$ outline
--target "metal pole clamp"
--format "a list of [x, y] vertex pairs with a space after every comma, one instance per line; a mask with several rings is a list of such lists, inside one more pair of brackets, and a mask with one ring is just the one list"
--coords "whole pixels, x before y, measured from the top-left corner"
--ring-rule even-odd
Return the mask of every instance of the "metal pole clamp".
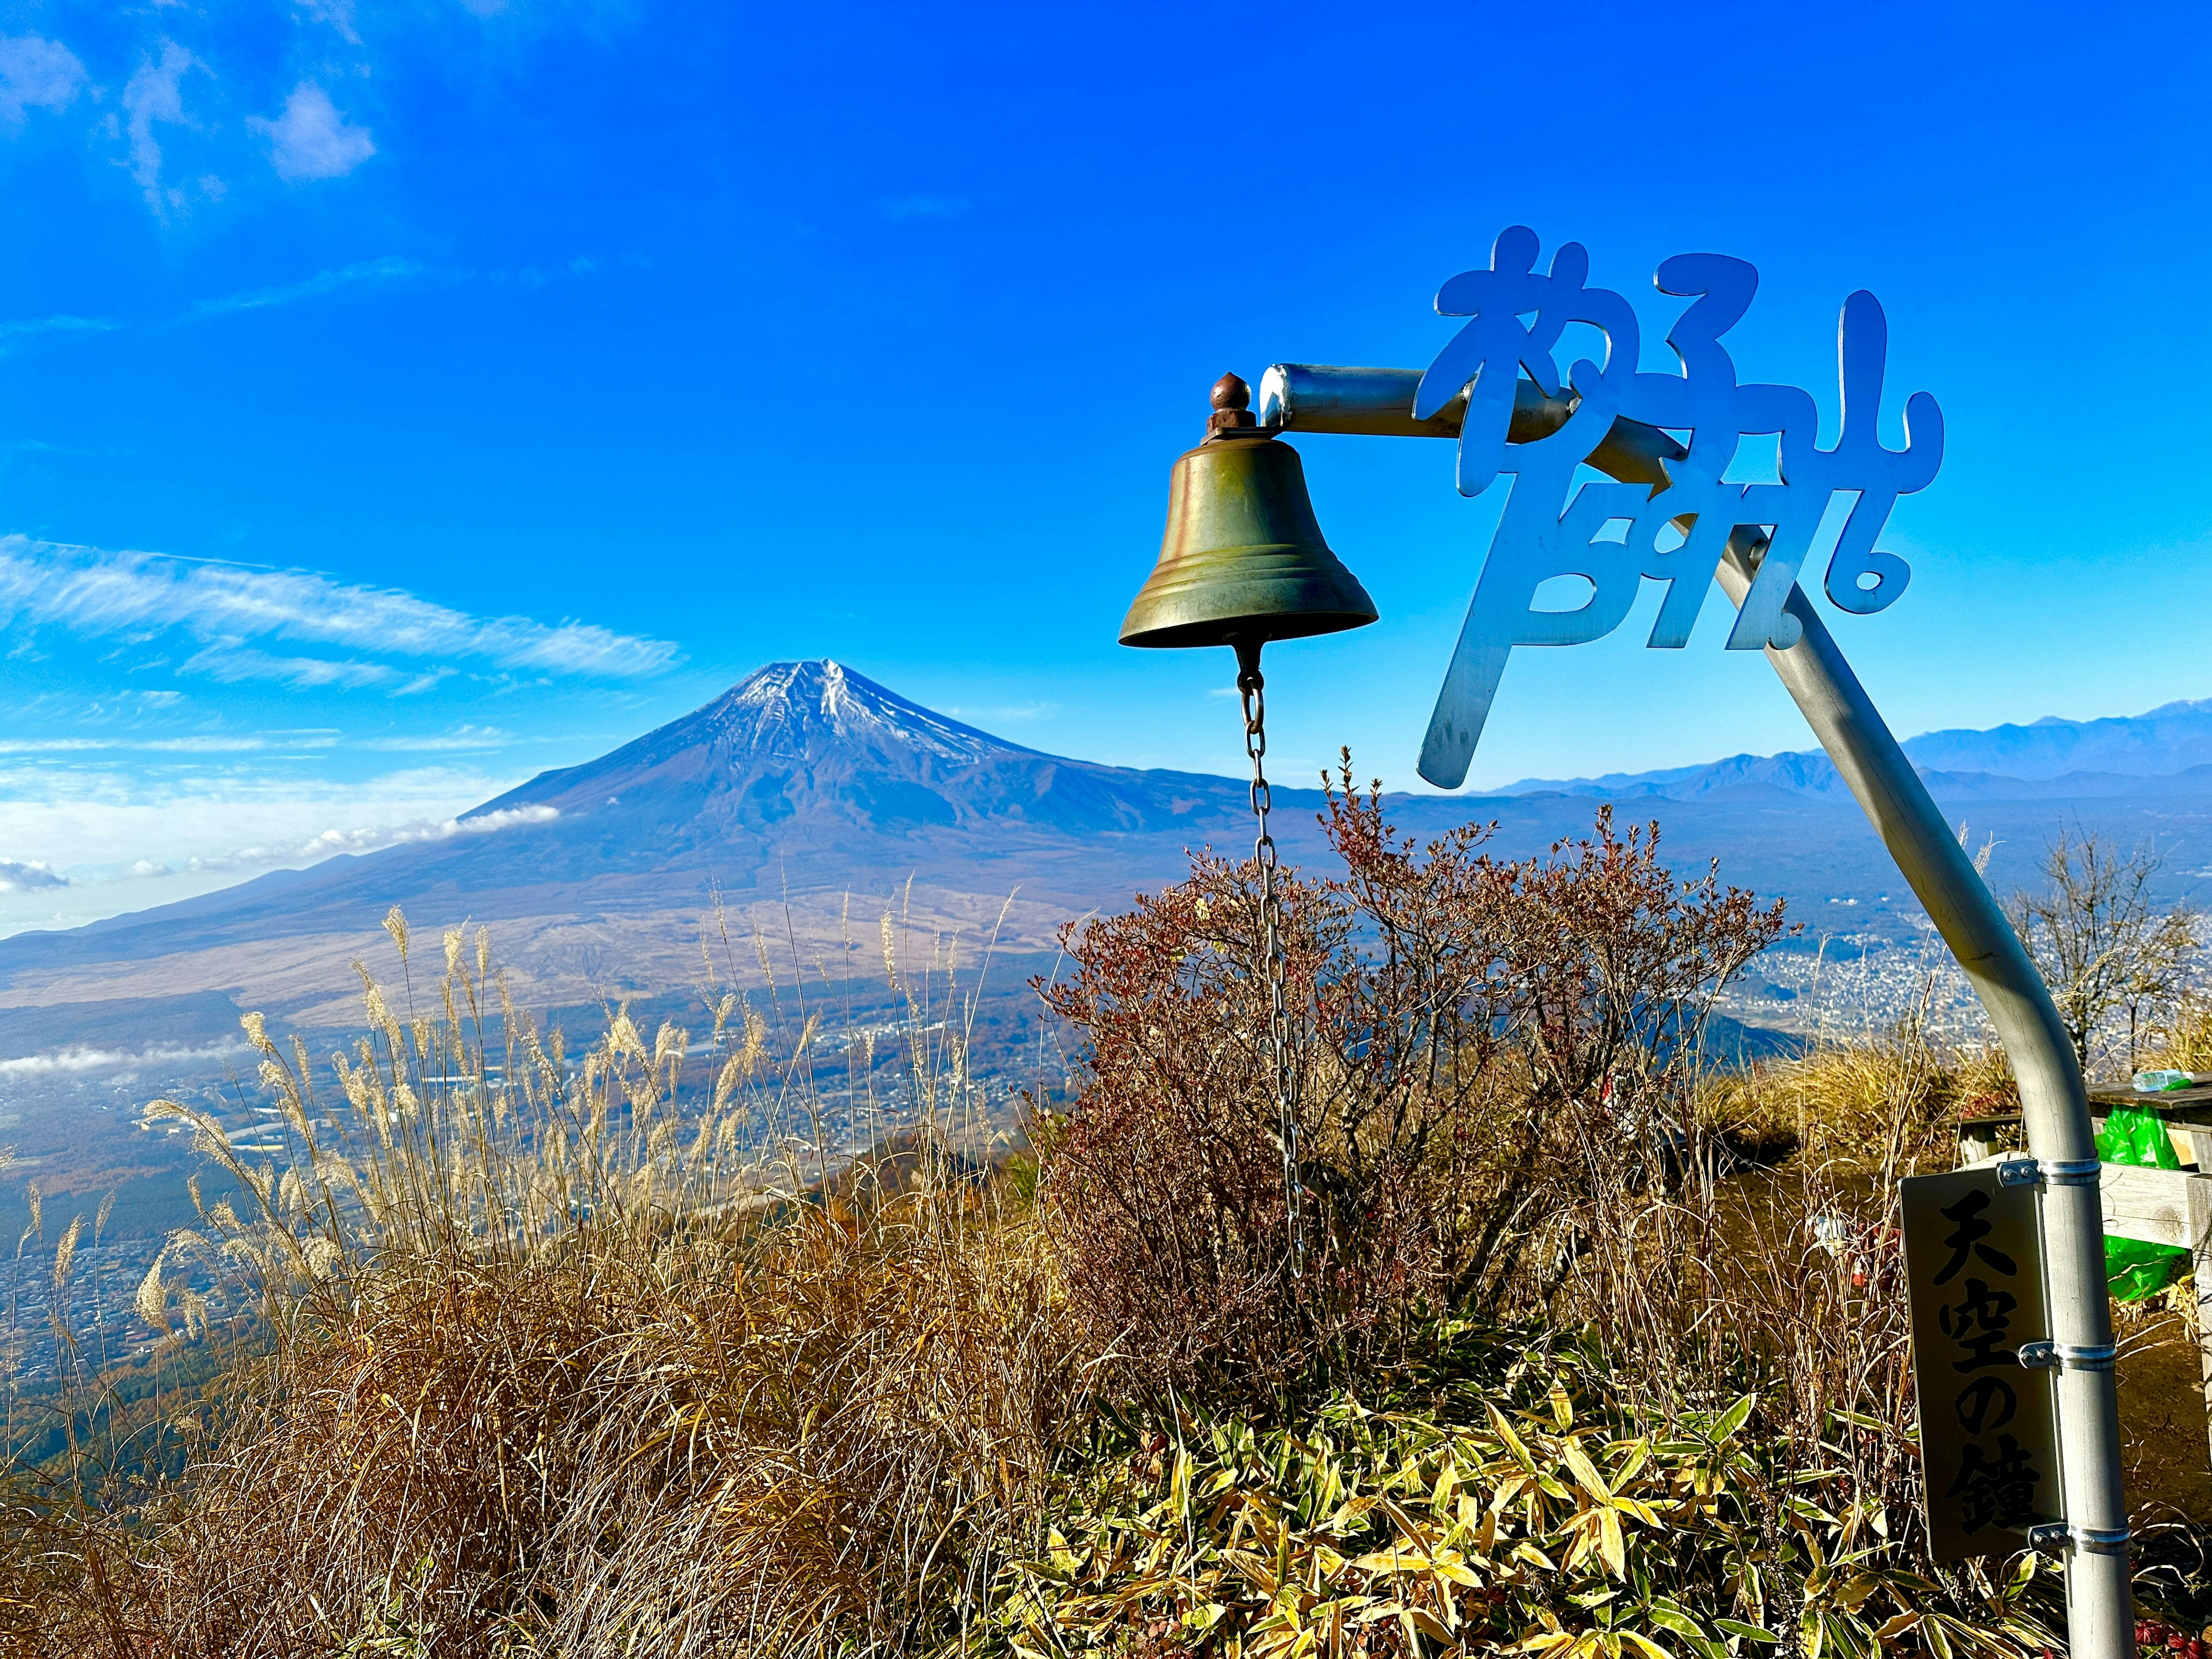
[[2049, 1184], [2062, 1185], [2097, 1185], [2100, 1179], [2101, 1161], [2094, 1159], [2082, 1160], [2040, 1159], [2031, 1157], [2016, 1157], [2001, 1160], [1996, 1166], [2000, 1184], [2008, 1187]]
[[2015, 1353], [2019, 1363], [2027, 1369], [2055, 1369], [2062, 1366], [2069, 1370], [2108, 1371], [2114, 1368], [2118, 1349], [2114, 1344], [2080, 1345], [2051, 1341], [2033, 1341], [2021, 1344]]
[[2082, 1160], [2039, 1159], [2038, 1164], [2043, 1180], [2050, 1184], [2095, 1186], [2100, 1182], [2102, 1166], [2100, 1160], [2093, 1158]]
[[2104, 1528], [2070, 1526], [2063, 1521], [2035, 1524], [2027, 1528], [2026, 1536], [2029, 1548], [2055, 1553], [2070, 1548], [2097, 1553], [2124, 1554], [2127, 1551], [2132, 1534], [2128, 1528]]

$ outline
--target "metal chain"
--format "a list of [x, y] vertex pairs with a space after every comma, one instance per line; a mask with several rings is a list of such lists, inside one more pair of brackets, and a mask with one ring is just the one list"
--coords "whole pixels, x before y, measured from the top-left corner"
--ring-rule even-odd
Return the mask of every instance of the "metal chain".
[[1295, 1110], [1291, 1024], [1285, 988], [1285, 963], [1277, 878], [1278, 854], [1269, 828], [1272, 792], [1263, 768], [1266, 750], [1264, 687], [1255, 655], [1240, 666], [1238, 684], [1245, 728], [1245, 746], [1254, 769], [1249, 796], [1257, 826], [1254, 855], [1261, 883], [1261, 952], [1268, 998], [1268, 1034], [1271, 1050], [1273, 1092], [1279, 1115], [1291, 1276], [1296, 1279], [1303, 1276], [1304, 1243], [1302, 1222], [1297, 1121]]

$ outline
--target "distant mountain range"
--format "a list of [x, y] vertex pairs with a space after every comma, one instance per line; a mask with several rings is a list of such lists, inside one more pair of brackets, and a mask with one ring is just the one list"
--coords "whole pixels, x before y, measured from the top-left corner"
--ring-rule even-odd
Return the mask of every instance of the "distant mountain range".
[[[2144, 794], [2147, 780], [2160, 780], [2158, 789], [2191, 794], [2212, 792], [2212, 700], [2173, 702], [2142, 715], [2077, 721], [2046, 717], [2028, 725], [2007, 724], [1987, 731], [1945, 730], [1905, 739], [1902, 746], [1936, 795], [1954, 800], [2090, 799]], [[1654, 798], [1686, 801], [1753, 785], [1818, 797], [1849, 797], [1841, 779], [1824, 754], [1814, 750], [1765, 757], [1741, 755], [1698, 766], [1561, 781], [1524, 780], [1499, 793], [1517, 795], [1557, 793], [1625, 800]]]
[[[256, 1007], [293, 1024], [349, 1025], [358, 1019], [354, 958], [388, 959], [379, 921], [398, 902], [423, 934], [465, 921], [489, 925], [519, 1003], [544, 1009], [681, 989], [697, 980], [703, 930], [724, 973], [750, 973], [755, 931], [813, 964], [879, 960], [878, 924], [886, 909], [970, 952], [988, 938], [1046, 964], [1062, 922], [1176, 878], [1193, 846], [1243, 847], [1249, 834], [1246, 786], [1234, 778], [1112, 767], [1042, 753], [934, 713], [830, 661], [772, 664], [705, 707], [590, 763], [545, 774], [463, 816], [455, 836], [276, 873], [183, 902], [64, 931], [0, 939], [0, 1046], [21, 1055], [143, 1026], [172, 1045], [234, 1036], [236, 1012]], [[1869, 945], [1910, 936], [1918, 911], [1823, 757], [1804, 752], [1616, 777], [1521, 784], [1488, 797], [1396, 796], [1391, 810], [1407, 831], [1424, 836], [1473, 818], [1497, 820], [1496, 849], [1516, 856], [1589, 830], [1595, 797], [1662, 822], [1669, 854], [1686, 873], [1717, 859], [1724, 878], [1786, 898], [1817, 933], [1844, 927]], [[1997, 846], [1990, 878], [2001, 890], [2025, 879], [2052, 827], [2072, 821], [2160, 846], [2175, 885], [2212, 872], [2212, 702], [2172, 704], [2138, 718], [1932, 733], [1907, 744], [1941, 802]], [[1278, 831], [1290, 859], [1317, 852], [1317, 791], [1278, 789]]]

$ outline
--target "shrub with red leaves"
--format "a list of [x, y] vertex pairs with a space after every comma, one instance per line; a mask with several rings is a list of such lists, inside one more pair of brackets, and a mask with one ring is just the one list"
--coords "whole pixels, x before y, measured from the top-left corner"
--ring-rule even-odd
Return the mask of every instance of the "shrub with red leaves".
[[1484, 850], [1495, 826], [1467, 825], [1422, 847], [1391, 830], [1377, 792], [1352, 790], [1348, 754], [1322, 822], [1343, 873], [1279, 876], [1294, 1042], [1307, 1271], [1288, 1273], [1285, 1195], [1260, 957], [1257, 867], [1202, 853], [1182, 883], [1064, 933], [1073, 971], [1040, 990], [1088, 1040], [1088, 1071], [1068, 1121], [1053, 1133], [1042, 1190], [1049, 1229], [1075, 1312], [1141, 1387], [1208, 1386], [1262, 1397], [1325, 1358], [1359, 1366], [1387, 1362], [1425, 1318], [1452, 1309], [1509, 1310], [1543, 1299], [1574, 1255], [1574, 1212], [1605, 1188], [1661, 1181], [1681, 1167], [1691, 1126], [1685, 1105], [1704, 1028], [1721, 989], [1782, 930], [1781, 910], [1706, 875], [1685, 884], [1659, 860], [1656, 825], [1619, 834], [1601, 807], [1591, 836], [1523, 860], [1498, 860]]
[[2142, 1651], [2160, 1656], [2161, 1659], [2206, 1659], [2212, 1648], [2201, 1636], [2194, 1636], [2160, 1620], [2143, 1618], [2136, 1620], [2135, 1632], [2136, 1645]]

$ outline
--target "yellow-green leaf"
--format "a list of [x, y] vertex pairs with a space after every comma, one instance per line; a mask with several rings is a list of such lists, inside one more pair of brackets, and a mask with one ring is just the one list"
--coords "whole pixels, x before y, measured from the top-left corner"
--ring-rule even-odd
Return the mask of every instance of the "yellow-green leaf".
[[1563, 1457], [1580, 1484], [1601, 1499], [1610, 1499], [1613, 1492], [1576, 1438], [1571, 1437], [1560, 1443]]

